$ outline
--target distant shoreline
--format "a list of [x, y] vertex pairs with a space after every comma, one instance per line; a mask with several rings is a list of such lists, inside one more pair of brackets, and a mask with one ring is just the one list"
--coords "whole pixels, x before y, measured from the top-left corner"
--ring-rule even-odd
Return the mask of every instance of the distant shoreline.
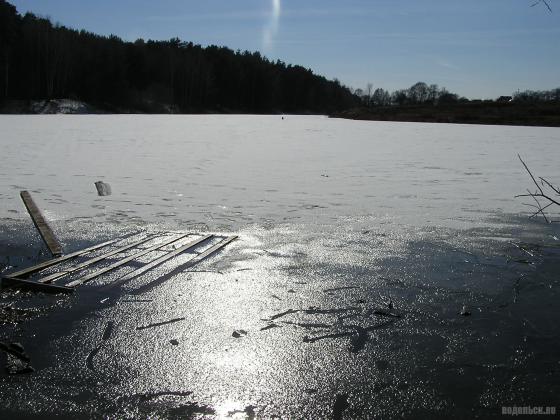
[[329, 117], [357, 120], [380, 121], [407, 122], [444, 123], [467, 124], [498, 125], [534, 126], [553, 127], [560, 127], [560, 103], [501, 103], [500, 102], [474, 102], [446, 105], [421, 105], [356, 108], [332, 114]]
[[[339, 118], [353, 120], [398, 122], [412, 122], [435, 123], [493, 125], [560, 127], [560, 103], [502, 103], [490, 101], [484, 102], [470, 102], [446, 105], [415, 105], [362, 108], [356, 108], [328, 114], [329, 118]], [[51, 100], [25, 101], [21, 100], [7, 101], [0, 107], [0, 115], [46, 115], [50, 114], [101, 115], [110, 114], [123, 115], [134, 114], [157, 115], [223, 115], [242, 114], [251, 115], [260, 113], [235, 110], [192, 110], [192, 112], [182, 112], [164, 104], [160, 104], [152, 110], [124, 109], [107, 106], [92, 105], [78, 100], [68, 99], [53, 99]], [[308, 115], [326, 115], [302, 111], [289, 114]], [[262, 113], [264, 115], [282, 115], [282, 111]]]
[[143, 109], [118, 107], [110, 104], [93, 104], [78, 100], [63, 98], [58, 99], [42, 100], [11, 100], [0, 102], [0, 115], [54, 115], [58, 114], [77, 115], [131, 115], [135, 114], [144, 115], [259, 115], [282, 115], [286, 114], [299, 115], [329, 115], [326, 113], [313, 112], [306, 110], [283, 112], [281, 110], [261, 112], [254, 110], [228, 109], [201, 109], [181, 110], [172, 105], [160, 103], [153, 103]]

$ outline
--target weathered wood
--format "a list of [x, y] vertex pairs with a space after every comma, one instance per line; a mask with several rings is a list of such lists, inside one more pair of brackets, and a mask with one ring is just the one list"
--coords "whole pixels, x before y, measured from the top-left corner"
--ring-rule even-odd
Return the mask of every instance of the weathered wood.
[[161, 326], [166, 325], [173, 323], [179, 322], [185, 320], [185, 319], [186, 318], [182, 317], [181, 318], [177, 318], [166, 321], [151, 324], [144, 326], [140, 326], [136, 327], [136, 330], [142, 330]]
[[2, 277], [2, 287], [15, 287], [34, 291], [38, 292], [51, 293], [72, 293], [74, 289], [72, 288], [57, 285], [45, 284], [39, 283], [34, 281], [8, 277]]
[[[160, 244], [155, 245], [140, 252], [123, 259], [122, 259], [115, 263], [83, 277], [77, 280], [73, 281], [66, 285], [68, 287], [73, 287], [87, 282], [105, 273], [113, 270], [124, 265], [133, 260], [156, 250], [164, 247], [173, 243], [190, 235], [184, 235], [164, 242]], [[206, 236], [212, 236], [211, 234]]]
[[209, 248], [197, 256], [192, 260], [186, 263], [185, 269], [197, 264], [208, 258], [238, 238], [238, 236], [231, 236], [224, 239], [215, 245]]
[[117, 254], [138, 246], [153, 239], [153, 236], [149, 236], [145, 238], [114, 250], [97, 257], [87, 260], [75, 266], [69, 268], [63, 271], [58, 272], [35, 280], [40, 283], [49, 283], [59, 279], [68, 275], [74, 272], [78, 271], [96, 263]]
[[42, 238], [52, 255], [56, 257], [63, 255], [62, 246], [54, 234], [51, 228], [43, 216], [40, 210], [35, 203], [28, 191], [22, 191], [20, 195], [32, 219]]
[[[188, 261], [179, 267], [184, 270], [194, 266], [217, 252], [236, 239], [237, 239], [237, 235], [232, 237], [226, 238], [192, 258]], [[167, 254], [128, 274], [105, 287], [107, 289], [113, 288], [140, 275], [144, 272], [166, 261], [172, 257], [168, 254]], [[176, 253], [172, 256], [179, 254], [174, 251], [171, 254]]]
[[[237, 238], [237, 236], [225, 238], [215, 245], [196, 255], [186, 262], [173, 269], [171, 275], [178, 273], [196, 265], [197, 264], [210, 257], [219, 251]], [[176, 255], [166, 255], [149, 263], [145, 266], [140, 268], [120, 279], [104, 287], [108, 289], [115, 287], [140, 275], [148, 269], [154, 268], [156, 266], [163, 263]]]
[[194, 247], [204, 241], [211, 238], [214, 235], [207, 235], [187, 244], [161, 257], [156, 259], [137, 269], [126, 275], [115, 282], [111, 283], [110, 287], [111, 286], [120, 284], [138, 276], [149, 270], [150, 270], [158, 266], [180, 254]]
[[112, 240], [91, 247], [80, 250], [70, 254], [65, 255], [65, 256], [49, 260], [36, 265], [16, 272], [10, 273], [4, 276], [8, 278], [19, 278], [26, 277], [30, 275], [73, 258], [77, 257], [104, 247], [116, 242], [118, 240]]

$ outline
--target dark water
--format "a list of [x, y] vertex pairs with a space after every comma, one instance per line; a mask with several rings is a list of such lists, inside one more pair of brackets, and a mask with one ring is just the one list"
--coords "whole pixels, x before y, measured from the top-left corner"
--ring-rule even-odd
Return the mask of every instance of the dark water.
[[[511, 219], [502, 228], [461, 230], [428, 228], [396, 234], [393, 229], [342, 229], [330, 226], [283, 226], [249, 229], [226, 251], [190, 271], [164, 276], [181, 262], [152, 271], [119, 289], [103, 290], [101, 286], [125, 274], [128, 268], [81, 287], [72, 297], [3, 292], [1, 304], [30, 310], [26, 322], [1, 326], [0, 340], [21, 342], [30, 356], [35, 373], [17, 376], [1, 375], [0, 393], [5, 415], [62, 414], [72, 417], [235, 417], [328, 418], [342, 407], [345, 418], [454, 417], [463, 418], [500, 416], [502, 406], [554, 406], [558, 402], [559, 330], [558, 280], [560, 245], [551, 227], [519, 219], [515, 230]], [[4, 251], [11, 265], [27, 266], [36, 261], [42, 246], [30, 226], [14, 222], [2, 232]], [[154, 226], [131, 226], [98, 236], [98, 240], [139, 230], [155, 232]], [[66, 245], [75, 249], [95, 243], [85, 236]], [[81, 220], [67, 224], [70, 232], [78, 226], [96, 229]], [[521, 239], [527, 225], [537, 236]], [[459, 315], [465, 304], [471, 316]], [[22, 252], [31, 241], [33, 251]]]

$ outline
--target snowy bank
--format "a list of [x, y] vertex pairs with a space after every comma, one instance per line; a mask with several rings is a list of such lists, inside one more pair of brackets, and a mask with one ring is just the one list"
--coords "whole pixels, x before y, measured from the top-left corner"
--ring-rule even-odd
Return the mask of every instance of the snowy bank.
[[9, 114], [93, 114], [100, 112], [87, 103], [81, 101], [70, 99], [51, 99], [53, 100], [9, 101], [0, 106], [0, 113]]

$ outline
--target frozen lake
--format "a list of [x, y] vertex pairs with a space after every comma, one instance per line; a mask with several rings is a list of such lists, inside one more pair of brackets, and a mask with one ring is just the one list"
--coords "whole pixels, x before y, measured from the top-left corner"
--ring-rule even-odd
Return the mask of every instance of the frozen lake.
[[[545, 177], [556, 177], [560, 143], [559, 128], [503, 127], [406, 123], [362, 122], [329, 119], [324, 117], [230, 116], [1, 116], [0, 121], [3, 160], [0, 170], [1, 217], [26, 218], [17, 193], [23, 188], [35, 191], [52, 218], [66, 220], [76, 217], [92, 217], [99, 221], [138, 218], [144, 221], [169, 224], [202, 223], [212, 227], [243, 228], [251, 224], [276, 223], [291, 221], [326, 223], [345, 217], [389, 217], [395, 221], [417, 226], [436, 225], [472, 226], [497, 213], [519, 213], [521, 205], [513, 196], [525, 191], [528, 179], [517, 159], [518, 153]], [[92, 185], [98, 179], [112, 184], [114, 195], [108, 199], [96, 199]]]
[[[22, 341], [37, 371], [29, 376], [13, 377], [0, 374], [0, 396], [6, 413], [60, 413], [89, 416], [237, 416], [326, 418], [341, 408], [347, 417], [397, 418], [401, 415], [439, 417], [501, 416], [501, 406], [558, 405], [559, 304], [560, 228], [527, 218], [530, 209], [513, 196], [533, 187], [516, 154], [520, 154], [538, 175], [559, 183], [560, 128], [546, 128], [346, 121], [315, 116], [127, 116], [0, 116], [2, 159], [0, 167], [1, 268], [4, 273], [47, 257], [18, 194], [29, 189], [68, 251], [131, 233], [171, 231], [215, 232], [240, 235], [239, 240], [198, 269], [160, 281], [163, 272], [153, 270], [113, 294], [99, 294], [100, 279], [69, 297], [43, 297], [48, 313], [21, 326], [0, 325], [0, 341]], [[38, 305], [36, 296], [20, 297], [4, 292], [0, 304]], [[111, 185], [112, 196], [98, 197], [93, 182], [101, 180]], [[138, 326], [181, 317], [185, 320], [157, 328], [137, 331]], [[387, 308], [391, 300], [398, 318], [377, 317], [376, 309]], [[465, 304], [473, 314], [468, 318], [457, 314]], [[231, 332], [241, 329], [248, 335], [234, 339]]]

